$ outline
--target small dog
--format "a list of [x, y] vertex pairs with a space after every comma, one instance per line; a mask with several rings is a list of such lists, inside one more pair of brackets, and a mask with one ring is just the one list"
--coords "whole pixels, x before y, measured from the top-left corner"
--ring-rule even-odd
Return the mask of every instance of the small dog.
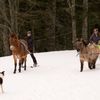
[[1, 71], [3, 72], [0, 72], [0, 84], [2, 94], [4, 92], [3, 89], [3, 85], [2, 87], [3, 81], [3, 79], [5, 71]]

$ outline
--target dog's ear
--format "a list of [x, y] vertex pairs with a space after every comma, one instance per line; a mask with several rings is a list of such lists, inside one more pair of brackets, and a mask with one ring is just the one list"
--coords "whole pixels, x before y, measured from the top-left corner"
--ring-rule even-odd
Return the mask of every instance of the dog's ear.
[[5, 72], [6, 71], [2, 71], [1, 73], [4, 77]]

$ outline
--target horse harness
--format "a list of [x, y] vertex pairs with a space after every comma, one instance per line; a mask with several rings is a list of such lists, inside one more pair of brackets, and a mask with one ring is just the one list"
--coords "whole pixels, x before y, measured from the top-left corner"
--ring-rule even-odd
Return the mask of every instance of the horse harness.
[[26, 51], [30, 54], [32, 54], [28, 49], [27, 45], [22, 41], [20, 40], [18, 41], [24, 46]]

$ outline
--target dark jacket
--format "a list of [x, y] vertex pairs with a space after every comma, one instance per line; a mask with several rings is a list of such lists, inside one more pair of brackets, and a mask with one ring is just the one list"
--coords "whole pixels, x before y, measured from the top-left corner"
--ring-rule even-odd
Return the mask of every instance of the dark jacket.
[[27, 36], [27, 38], [28, 48], [32, 53], [33, 51], [33, 40], [32, 36], [28, 36], [30, 37]]
[[93, 42], [97, 44], [100, 39], [100, 37], [95, 35], [96, 34], [92, 34], [89, 40], [91, 42]]

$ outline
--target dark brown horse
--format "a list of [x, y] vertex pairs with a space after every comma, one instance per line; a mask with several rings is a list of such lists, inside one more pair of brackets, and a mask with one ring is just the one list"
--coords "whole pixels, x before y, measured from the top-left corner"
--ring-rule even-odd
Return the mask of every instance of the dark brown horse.
[[99, 54], [100, 53], [100, 49], [98, 48], [96, 44], [92, 43], [94, 44], [88, 44], [85, 40], [81, 39], [78, 39], [78, 41], [77, 39], [74, 45], [74, 46], [76, 49], [80, 54], [80, 58], [81, 68], [80, 72], [84, 71], [83, 70], [84, 61], [87, 61], [88, 63], [88, 67], [91, 69], [95, 69], [95, 65]]
[[14, 73], [16, 73], [17, 61], [18, 58], [19, 62], [19, 70], [18, 68], [19, 72], [21, 72], [21, 68], [23, 65], [24, 63], [24, 70], [26, 70], [26, 62], [27, 54], [28, 54], [27, 50], [28, 46], [27, 48], [27, 42], [24, 40], [19, 40], [17, 34], [14, 33], [10, 35], [9, 39], [10, 45], [10, 49], [12, 52], [12, 53], [14, 60], [15, 68], [14, 69]]

